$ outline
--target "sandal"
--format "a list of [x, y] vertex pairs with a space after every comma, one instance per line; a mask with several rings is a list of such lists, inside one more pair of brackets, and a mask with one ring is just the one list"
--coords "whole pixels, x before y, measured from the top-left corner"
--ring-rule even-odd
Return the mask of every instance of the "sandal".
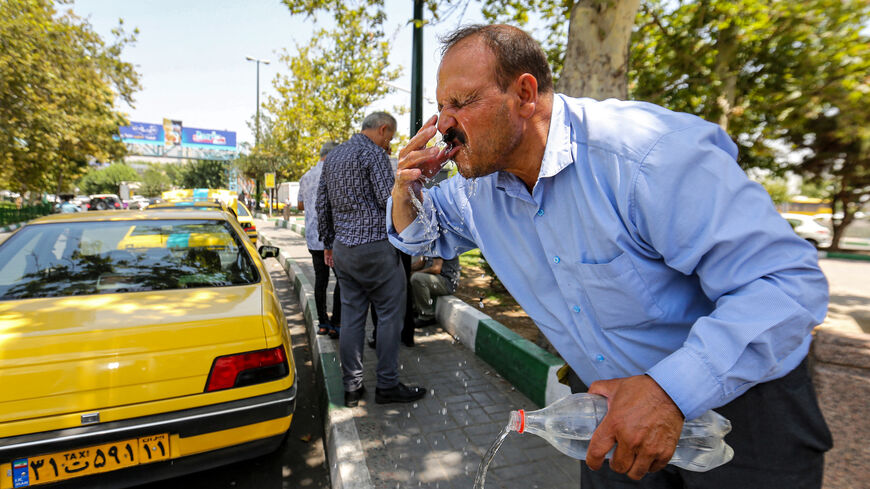
[[340, 336], [340, 326], [331, 326], [331, 327], [328, 332], [329, 337], [333, 339], [338, 339]]
[[321, 323], [318, 328], [317, 335], [325, 335], [328, 333], [329, 329], [329, 325]]

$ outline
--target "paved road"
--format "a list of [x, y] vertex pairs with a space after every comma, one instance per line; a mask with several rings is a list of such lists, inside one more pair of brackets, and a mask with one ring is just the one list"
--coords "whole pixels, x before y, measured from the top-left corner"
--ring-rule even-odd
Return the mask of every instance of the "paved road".
[[830, 297], [829, 311], [824, 326], [855, 333], [870, 333], [870, 276], [870, 262], [862, 261], [835, 259], [821, 259], [819, 263], [829, 281]]
[[324, 452], [323, 420], [319, 406], [321, 395], [314, 379], [314, 373], [303, 318], [292, 292], [292, 288], [281, 266], [272, 258], [266, 262], [284, 309], [293, 343], [293, 355], [296, 362], [298, 378], [298, 397], [295, 414], [285, 444], [274, 454], [205, 471], [174, 479], [141, 486], [137, 489], [185, 489], [200, 488], [219, 489], [223, 488], [244, 489], [325, 488], [330, 487]]

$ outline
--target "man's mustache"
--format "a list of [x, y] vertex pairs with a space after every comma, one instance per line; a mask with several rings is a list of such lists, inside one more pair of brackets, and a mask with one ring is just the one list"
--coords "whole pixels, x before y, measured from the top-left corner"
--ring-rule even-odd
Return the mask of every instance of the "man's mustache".
[[466, 135], [461, 131], [457, 130], [453, 128], [449, 128], [444, 134], [443, 139], [449, 146], [453, 147], [459, 145], [463, 145], [467, 143]]

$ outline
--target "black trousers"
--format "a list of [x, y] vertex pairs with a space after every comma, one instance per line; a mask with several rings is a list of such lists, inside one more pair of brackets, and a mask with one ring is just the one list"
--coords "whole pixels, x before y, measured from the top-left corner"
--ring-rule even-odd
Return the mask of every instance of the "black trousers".
[[324, 250], [309, 250], [312, 257], [312, 263], [314, 268], [315, 276], [314, 292], [319, 324], [330, 324], [334, 326], [340, 326], [341, 322], [341, 312], [340, 289], [338, 281], [336, 279], [333, 295], [333, 314], [330, 321], [327, 314], [327, 303], [326, 298], [330, 272], [330, 267], [324, 263]]
[[[599, 471], [593, 471], [581, 462], [581, 489], [669, 489], [674, 488], [699, 489], [820, 489], [822, 484], [824, 453], [832, 447], [832, 438], [818, 405], [805, 359], [797, 368], [782, 378], [756, 385], [738, 398], [714, 411], [731, 420], [732, 430], [724, 439], [734, 450], [734, 458], [728, 463], [704, 473], [689, 471], [670, 465], [656, 473], [648, 474], [639, 481], [634, 481], [624, 475], [611, 471], [607, 462]], [[586, 391], [585, 387], [574, 375], [570, 375], [572, 392]]]

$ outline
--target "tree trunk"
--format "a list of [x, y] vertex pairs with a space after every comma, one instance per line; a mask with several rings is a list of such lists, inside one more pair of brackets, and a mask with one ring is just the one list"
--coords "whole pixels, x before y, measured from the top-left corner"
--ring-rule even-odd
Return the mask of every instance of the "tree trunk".
[[564, 65], [556, 87], [558, 91], [574, 97], [589, 97], [600, 100], [608, 98], [627, 99], [627, 83], [630, 37], [639, 6], [640, 0], [579, 0], [572, 9], [569, 27], [568, 41]]
[[[833, 231], [830, 251], [840, 251], [839, 243], [847, 227], [853, 220], [854, 216], [854, 212], [849, 210], [851, 199], [849, 194], [845, 191], [841, 191], [832, 198], [832, 213], [837, 213], [837, 202], [842, 208], [843, 218], [839, 223], [833, 219], [833, 214], [831, 220]], [[841, 186], [842, 189], [842, 181]]]

